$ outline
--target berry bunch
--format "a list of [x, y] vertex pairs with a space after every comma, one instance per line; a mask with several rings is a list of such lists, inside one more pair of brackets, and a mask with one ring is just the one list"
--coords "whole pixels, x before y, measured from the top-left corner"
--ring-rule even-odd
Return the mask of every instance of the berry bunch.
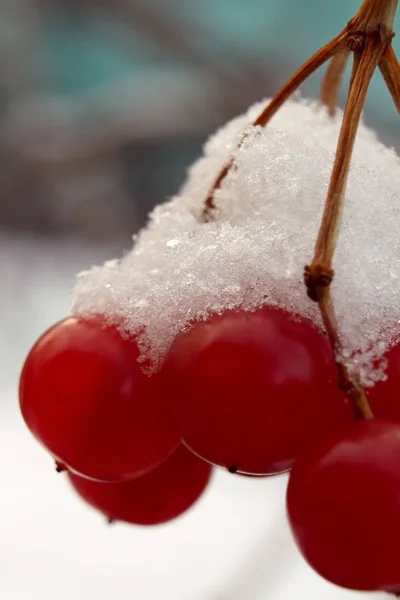
[[[243, 132], [239, 142], [241, 152], [224, 164], [195, 219], [191, 202], [202, 188], [204, 162], [197, 165], [199, 180], [183, 200], [155, 212], [152, 225], [141, 234], [130, 260], [109, 264], [88, 277], [99, 284], [89, 291], [94, 304], [76, 303], [74, 315], [55, 325], [38, 340], [27, 357], [20, 379], [20, 406], [27, 426], [55, 459], [58, 470], [65, 470], [77, 494], [110, 519], [149, 526], [173, 519], [190, 507], [206, 488], [214, 465], [242, 475], [265, 476], [290, 471], [287, 499], [288, 518], [301, 553], [320, 575], [339, 586], [364, 591], [400, 592], [400, 558], [397, 550], [400, 533], [400, 352], [398, 308], [385, 283], [378, 293], [392, 305], [373, 304], [397, 323], [381, 332], [377, 318], [369, 320], [373, 334], [359, 353], [347, 351], [338, 327], [347, 319], [338, 319], [329, 289], [334, 275], [332, 264], [339, 231], [351, 156], [364, 99], [375, 67], [379, 66], [399, 108], [400, 69], [391, 46], [391, 28], [397, 3], [393, 0], [365, 0], [358, 14], [340, 34], [306, 63], [253, 122], [253, 129]], [[214, 257], [216, 269], [229, 270], [214, 252], [213, 235], [226, 245], [226, 260], [232, 260], [232, 241], [246, 252], [266, 217], [277, 226], [271, 245], [271, 260], [282, 260], [296, 227], [283, 232], [283, 224], [266, 212], [256, 194], [248, 193], [257, 217], [249, 231], [249, 215], [234, 212], [230, 223], [223, 223], [225, 195], [238, 197], [262, 179], [261, 171], [246, 173], [244, 185], [237, 179], [241, 159], [257, 165], [249, 147], [263, 147], [259, 126], [265, 126], [294, 89], [325, 60], [333, 59], [324, 82], [323, 99], [331, 112], [347, 57], [352, 51], [356, 59], [324, 212], [311, 264], [306, 267], [304, 276], [309, 304], [298, 301], [297, 287], [289, 299], [276, 288], [299, 280], [297, 269], [284, 265], [285, 275], [262, 271], [255, 260], [249, 274], [242, 270], [240, 282], [215, 280], [216, 286], [202, 283], [194, 294], [214, 300], [195, 311], [184, 306], [194, 286], [194, 277], [172, 261], [182, 239], [191, 240], [193, 254], [184, 249], [182, 254], [190, 268], [204, 257]], [[134, 269], [148, 247], [148, 287], [163, 282], [172, 310], [166, 309], [167, 295], [153, 305], [134, 291], [143, 285], [143, 273]], [[121, 296], [127, 274], [134, 283], [120, 304], [108, 313], [114, 294]], [[163, 270], [170, 261], [181, 283], [179, 294]], [[269, 286], [270, 295], [254, 296], [253, 278]], [[222, 206], [221, 226], [216, 228], [218, 201]], [[359, 341], [362, 334], [352, 322], [351, 335]], [[279, 172], [288, 165], [286, 158], [277, 163]], [[182, 224], [192, 230], [186, 236], [180, 230]], [[319, 305], [319, 318], [308, 306]], [[178, 222], [175, 215], [183, 208], [183, 218]], [[341, 308], [351, 306], [347, 296]], [[292, 179], [292, 192], [298, 180]]]
[[191, 506], [206, 487], [211, 474], [211, 467], [187, 451], [181, 444], [164, 405], [160, 376], [147, 377], [143, 374], [137, 361], [138, 349], [135, 340], [122, 337], [115, 327], [107, 326], [101, 317], [87, 321], [70, 317], [52, 327], [34, 345], [27, 358], [20, 379], [20, 403], [23, 416], [31, 431], [49, 451], [55, 459], [58, 471], [67, 470], [70, 481], [81, 496], [111, 519], [140, 524], [157, 524], [174, 518]]
[[297, 540], [307, 560], [324, 576], [337, 584], [356, 589], [397, 589], [400, 582], [396, 548], [400, 530], [399, 492], [400, 488], [400, 414], [398, 396], [400, 372], [400, 344], [394, 345], [387, 354], [390, 376], [370, 390], [369, 399], [378, 416], [389, 421], [364, 421], [352, 424], [352, 414], [345, 395], [338, 387], [334, 361], [325, 335], [310, 322], [280, 309], [265, 307], [255, 312], [229, 311], [193, 325], [173, 342], [161, 371], [149, 377], [142, 373], [137, 343], [100, 318], [87, 320], [70, 317], [52, 327], [35, 343], [26, 360], [20, 379], [20, 401], [22, 413], [30, 430], [55, 458], [59, 470], [67, 470], [70, 482], [81, 497], [112, 520], [145, 525], [158, 524], [172, 519], [187, 510], [205, 490], [211, 475], [211, 463], [242, 474], [271, 475], [291, 468], [300, 455], [291, 475], [288, 493], [288, 512]]
[[[144, 375], [138, 362], [139, 352], [135, 339], [124, 336], [100, 317], [87, 320], [71, 317], [55, 325], [38, 340], [27, 357], [20, 379], [20, 403], [23, 416], [30, 430], [55, 458], [59, 470], [66, 467], [75, 484], [79, 476], [86, 479], [86, 488], [75, 485], [77, 490], [90, 489], [91, 481], [108, 483], [96, 488], [100, 497], [110, 483], [130, 497], [134, 482], [155, 481], [157, 473], [163, 482], [169, 473], [174, 476], [182, 468], [182, 495], [197, 482], [196, 471], [202, 481], [211, 468], [194, 455], [231, 471], [255, 475], [269, 475], [290, 469], [297, 457], [318, 432], [327, 432], [352, 420], [344, 393], [336, 385], [336, 370], [326, 338], [312, 323], [281, 310], [265, 307], [255, 312], [229, 311], [194, 325], [173, 343], [161, 371], [151, 376]], [[192, 475], [186, 478], [184, 470], [193, 463]], [[177, 462], [176, 454], [192, 456]], [[180, 440], [192, 451], [193, 455], [180, 446]], [[108, 511], [108, 515], [117, 518], [118, 514]]]

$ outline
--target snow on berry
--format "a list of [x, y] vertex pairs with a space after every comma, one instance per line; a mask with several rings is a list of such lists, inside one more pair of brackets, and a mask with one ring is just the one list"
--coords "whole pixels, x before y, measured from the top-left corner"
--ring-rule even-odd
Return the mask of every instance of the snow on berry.
[[[177, 196], [154, 210], [147, 226], [135, 237], [133, 249], [122, 258], [79, 274], [73, 297], [73, 314], [84, 316], [101, 313], [132, 335], [140, 332], [142, 360], [151, 358], [153, 370], [158, 368], [176, 335], [194, 321], [236, 306], [251, 310], [266, 304], [279, 306], [320, 323], [318, 308], [306, 295], [303, 279], [304, 266], [311, 261], [329, 181], [342, 117], [341, 110], [333, 121], [317, 103], [298, 98], [288, 101], [264, 130], [250, 124], [268, 101], [257, 104], [216, 132], [205, 144], [204, 155], [190, 168], [187, 181]], [[362, 123], [359, 129], [349, 179], [341, 232], [334, 261], [335, 275], [332, 292], [346, 360], [365, 386], [384, 377], [384, 361], [379, 361], [390, 342], [400, 332], [400, 161], [394, 150], [384, 147], [373, 132]], [[235, 164], [214, 197], [218, 210], [215, 220], [205, 223], [200, 220], [204, 201], [219, 171], [233, 153]], [[237, 144], [244, 132], [248, 135], [239, 151]]]

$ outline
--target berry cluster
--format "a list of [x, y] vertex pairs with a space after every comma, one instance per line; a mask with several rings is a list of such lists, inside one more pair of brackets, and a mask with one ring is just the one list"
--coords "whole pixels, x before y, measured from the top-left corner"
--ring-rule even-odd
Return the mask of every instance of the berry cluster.
[[[20, 380], [21, 413], [33, 434], [46, 447], [79, 495], [109, 518], [147, 526], [171, 520], [189, 508], [206, 488], [213, 467], [225, 468], [232, 473], [259, 477], [290, 471], [286, 511], [301, 554], [320, 575], [340, 586], [360, 591], [379, 590], [400, 595], [400, 459], [400, 347], [397, 292], [387, 282], [400, 282], [398, 212], [398, 157], [382, 148], [368, 130], [361, 131], [361, 160], [341, 244], [351, 259], [333, 263], [342, 219], [348, 177], [358, 126], [369, 84], [376, 67], [380, 69], [398, 110], [400, 106], [400, 66], [391, 44], [397, 0], [364, 0], [358, 13], [339, 34], [310, 58], [248, 124], [248, 118], [236, 120], [207, 144], [204, 157], [193, 168], [181, 196], [154, 211], [150, 225], [139, 235], [131, 254], [82, 275], [73, 306], [74, 314], [46, 332], [29, 352]], [[323, 84], [322, 99], [333, 115], [344, 68], [353, 52], [353, 72], [337, 143], [333, 125], [306, 103], [290, 101], [280, 113], [280, 131], [262, 130], [294, 91], [320, 66], [331, 59]], [[312, 246], [315, 254], [304, 272], [308, 298], [318, 305], [320, 320], [314, 318], [299, 273]], [[336, 151], [328, 187], [324, 178], [322, 156], [329, 160], [334, 147]], [[314, 234], [320, 214], [320, 189], [327, 187], [327, 196], [316, 242]], [[378, 206], [371, 200], [379, 196], [379, 214], [388, 216], [384, 229], [376, 229]], [[340, 298], [331, 293], [332, 278], [343, 286]], [[378, 177], [390, 171], [393, 178], [387, 190]], [[312, 143], [304, 143], [307, 131]]]
[[234, 472], [259, 476], [275, 474], [293, 468], [288, 487], [288, 515], [301, 553], [320, 574], [338, 585], [359, 590], [395, 590], [400, 588], [400, 572], [397, 549], [400, 532], [400, 461], [400, 414], [397, 398], [400, 381], [400, 345], [393, 345], [387, 355], [389, 376], [369, 391], [369, 400], [380, 420], [354, 422], [344, 392], [339, 391], [334, 361], [325, 335], [307, 320], [277, 308], [265, 307], [253, 312], [228, 311], [192, 325], [174, 340], [160, 371], [148, 377], [141, 370], [137, 341], [100, 317], [84, 320], [72, 316], [50, 328], [34, 345], [25, 362], [20, 381], [20, 408], [30, 430], [55, 458], [59, 470], [66, 470], [72, 486], [82, 498], [111, 519], [144, 525], [158, 524], [175, 518], [190, 507], [207, 487], [213, 464]]

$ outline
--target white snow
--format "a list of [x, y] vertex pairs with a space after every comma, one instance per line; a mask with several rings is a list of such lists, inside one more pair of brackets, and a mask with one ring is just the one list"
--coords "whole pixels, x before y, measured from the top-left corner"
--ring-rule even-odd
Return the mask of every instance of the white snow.
[[[303, 269], [311, 260], [330, 176], [342, 114], [330, 121], [323, 109], [313, 102], [296, 98], [288, 102], [265, 129], [250, 127], [251, 122], [267, 101], [252, 107], [247, 114], [228, 123], [206, 143], [203, 156], [190, 169], [186, 183], [176, 197], [155, 209], [146, 228], [136, 238], [132, 251], [120, 259], [80, 274], [75, 288], [72, 311], [84, 316], [100, 312], [133, 334], [141, 330], [142, 354], [151, 356], [155, 368], [160, 364], [176, 334], [191, 321], [225, 309], [241, 306], [250, 310], [263, 304], [278, 305], [319, 322], [318, 308], [307, 298], [303, 282]], [[400, 161], [394, 151], [383, 146], [372, 132], [362, 123], [356, 144], [339, 242], [334, 264], [336, 275], [331, 288], [347, 360], [366, 386], [384, 375], [383, 364], [373, 369], [372, 363], [382, 356], [388, 343], [400, 332], [399, 302], [400, 294]], [[220, 169], [233, 151], [236, 163], [215, 197], [219, 214], [214, 222], [202, 223], [199, 218], [207, 194]], [[248, 134], [243, 147], [237, 151], [237, 143], [245, 130]]]

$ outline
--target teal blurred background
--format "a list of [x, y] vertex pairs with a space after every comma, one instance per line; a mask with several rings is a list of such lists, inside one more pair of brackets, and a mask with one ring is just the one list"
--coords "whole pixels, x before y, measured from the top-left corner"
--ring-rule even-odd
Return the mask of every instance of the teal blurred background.
[[[338, 32], [355, 13], [359, 5], [357, 0], [146, 0], [2, 0], [0, 11], [0, 227], [4, 229], [78, 234], [90, 238], [126, 238], [144, 223], [149, 208], [176, 192], [184, 178], [187, 166], [198, 156], [203, 142], [210, 132], [257, 100], [272, 95], [301, 63]], [[366, 107], [366, 118], [389, 144], [398, 146], [398, 134], [392, 131], [398, 116], [378, 74], [374, 80]], [[321, 73], [306, 83], [302, 93], [317, 97]]]

